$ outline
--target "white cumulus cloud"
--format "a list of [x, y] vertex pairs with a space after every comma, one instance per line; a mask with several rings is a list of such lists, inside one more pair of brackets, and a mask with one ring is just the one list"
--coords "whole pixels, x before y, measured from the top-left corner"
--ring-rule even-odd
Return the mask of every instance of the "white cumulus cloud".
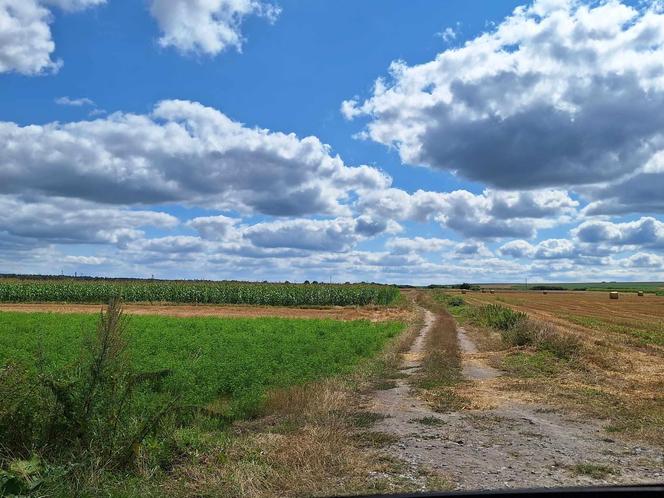
[[518, 8], [492, 30], [466, 42], [463, 46], [442, 51], [433, 61], [411, 66], [400, 60], [391, 64], [390, 79], [378, 79], [369, 99], [345, 101], [342, 108], [346, 118], [368, 117], [366, 135], [377, 142], [397, 148], [404, 163], [426, 165], [455, 172], [464, 177], [504, 189], [572, 186], [617, 180], [640, 169], [664, 149], [664, 113], [653, 110], [664, 108], [664, 14], [655, 2], [642, 2], [638, 8], [613, 0], [598, 2], [536, 0], [533, 4]]
[[159, 40], [160, 46], [173, 47], [184, 53], [201, 53], [209, 55], [215, 55], [228, 48], [241, 49], [243, 39], [241, 31], [242, 22], [246, 16], [255, 15], [264, 17], [271, 21], [275, 20], [280, 11], [277, 6], [258, 0], [151, 0], [150, 10], [159, 25], [162, 35]]
[[26, 75], [34, 75], [51, 72], [57, 72], [63, 61], [51, 59], [55, 46], [50, 28], [53, 16], [49, 7], [56, 7], [66, 11], [75, 11], [105, 3], [105, 0], [0, 0], [0, 73], [15, 72]]

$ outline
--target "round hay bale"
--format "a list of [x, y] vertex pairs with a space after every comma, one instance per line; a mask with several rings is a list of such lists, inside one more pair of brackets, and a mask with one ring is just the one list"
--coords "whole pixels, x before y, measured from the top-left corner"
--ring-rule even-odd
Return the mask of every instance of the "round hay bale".
[[546, 291], [541, 292], [545, 295], [549, 293]]
[[637, 295], [640, 296], [644, 296], [644, 291], [638, 291]]
[[492, 288], [490, 291], [491, 294], [494, 294], [495, 292]]
[[616, 291], [611, 291], [610, 294], [610, 299], [619, 299], [619, 293]]
[[462, 294], [466, 294], [467, 291], [466, 290], [462, 290], [461, 292]]

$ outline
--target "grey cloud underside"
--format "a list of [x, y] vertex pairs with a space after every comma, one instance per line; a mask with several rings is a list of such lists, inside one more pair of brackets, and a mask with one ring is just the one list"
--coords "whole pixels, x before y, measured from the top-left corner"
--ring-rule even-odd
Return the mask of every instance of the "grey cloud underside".
[[660, 250], [664, 250], [664, 222], [652, 217], [643, 217], [638, 220], [630, 222], [618, 223], [600, 220], [591, 220], [583, 223], [573, 230], [573, 234], [582, 242], [597, 244], [603, 243], [615, 246], [635, 246], [652, 248]]
[[72, 244], [114, 244], [122, 247], [128, 242], [145, 236], [139, 228], [152, 227], [171, 229], [178, 224], [177, 219], [170, 215], [154, 211], [142, 211], [104, 207], [83, 201], [72, 201], [68, 199], [52, 199], [35, 201], [9, 196], [0, 196], [0, 210], [3, 214], [0, 220], [0, 232], [5, 232], [8, 236], [7, 240], [23, 241], [22, 244], [31, 245], [49, 243]]
[[595, 189], [589, 193], [590, 198], [600, 199], [590, 203], [583, 211], [588, 215], [614, 215], [632, 213], [664, 213], [664, 171], [654, 173], [639, 173], [627, 179], [607, 186], [603, 188]]
[[[497, 187], [506, 189], [582, 185], [615, 179], [638, 168], [656, 151], [664, 147], [664, 114], [652, 110], [664, 108], [664, 95], [650, 95], [638, 86], [635, 75], [623, 75], [583, 82], [583, 88], [569, 90], [565, 100], [579, 106], [579, 110], [572, 114], [544, 104], [533, 105], [521, 112], [505, 117], [496, 114], [479, 119], [452, 118], [450, 110], [443, 107], [431, 109], [427, 114], [432, 124], [421, 138], [422, 148], [418, 160], [431, 166], [457, 171], [468, 179], [481, 181]], [[464, 95], [469, 84], [452, 85], [454, 96], [472, 109], [474, 102]], [[472, 88], [496, 85], [491, 80], [474, 83]], [[494, 87], [498, 95], [503, 89]]]

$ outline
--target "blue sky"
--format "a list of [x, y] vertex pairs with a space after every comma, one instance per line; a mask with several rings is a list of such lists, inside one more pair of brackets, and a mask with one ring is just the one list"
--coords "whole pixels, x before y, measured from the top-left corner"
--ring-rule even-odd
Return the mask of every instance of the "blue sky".
[[424, 0], [309, 1], [207, 0], [195, 3], [179, 0], [0, 0], [0, 26], [0, 46], [0, 207], [6, 214], [0, 225], [0, 271], [201, 278], [374, 280], [409, 283], [473, 281], [664, 279], [664, 200], [664, 122], [657, 111], [664, 97], [664, 18], [657, 3], [591, 2], [561, 0], [469, 2]]

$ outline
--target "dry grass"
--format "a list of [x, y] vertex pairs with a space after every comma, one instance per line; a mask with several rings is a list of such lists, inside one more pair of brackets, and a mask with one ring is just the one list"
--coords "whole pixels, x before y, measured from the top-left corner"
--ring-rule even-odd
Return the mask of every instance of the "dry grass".
[[457, 337], [455, 320], [446, 310], [444, 305], [433, 300], [430, 293], [419, 293], [417, 298], [420, 305], [436, 313], [436, 319], [428, 335], [422, 360], [422, 368], [414, 377], [412, 382], [414, 386], [420, 389], [420, 396], [428, 402], [436, 412], [445, 412], [461, 409], [468, 404], [468, 400], [458, 394], [458, 388], [463, 378], [461, 368], [461, 356]]
[[[196, 317], [203, 316], [240, 318], [245, 317], [322, 318], [326, 318], [338, 320], [357, 320], [364, 319], [372, 321], [396, 321], [407, 320], [411, 312], [406, 303], [398, 303], [390, 307], [373, 305], [363, 306], [356, 306], [300, 307], [263, 306], [241, 305], [198, 305], [176, 304], [130, 304], [124, 306], [125, 313], [129, 315], [158, 315], [180, 317]], [[35, 312], [70, 313], [99, 313], [100, 306], [95, 304], [27, 303], [14, 304], [10, 303], [0, 303], [0, 311], [23, 312], [31, 313]]]
[[407, 491], [412, 490], [412, 483], [401, 481], [399, 463], [386, 457], [379, 448], [394, 441], [370, 430], [377, 418], [359, 408], [361, 395], [386, 378], [397, 374], [403, 352], [408, 350], [421, 326], [422, 318], [410, 309], [410, 326], [379, 355], [368, 361], [353, 373], [345, 377], [269, 392], [263, 416], [255, 420], [235, 424], [233, 437], [186, 458], [174, 469], [164, 484], [164, 491], [170, 495], [218, 496], [260, 498], [275, 496], [288, 497]]
[[[549, 293], [501, 292], [495, 295], [475, 293], [466, 294], [464, 298], [470, 305], [482, 305], [496, 302], [527, 313], [539, 321], [555, 325], [556, 333], [581, 343], [580, 355], [570, 360], [561, 360], [537, 354], [527, 347], [506, 349], [497, 346], [491, 338], [476, 341], [482, 351], [491, 352], [493, 365], [511, 369], [512, 375], [499, 379], [498, 388], [527, 396], [533, 400], [562, 406], [606, 421], [608, 431], [644, 441], [664, 445], [664, 370], [664, 348], [657, 343], [663, 339], [664, 309], [664, 297], [622, 294], [619, 301], [609, 301], [608, 293], [594, 292]], [[473, 340], [484, 333], [487, 337], [496, 333], [468, 327]]]

